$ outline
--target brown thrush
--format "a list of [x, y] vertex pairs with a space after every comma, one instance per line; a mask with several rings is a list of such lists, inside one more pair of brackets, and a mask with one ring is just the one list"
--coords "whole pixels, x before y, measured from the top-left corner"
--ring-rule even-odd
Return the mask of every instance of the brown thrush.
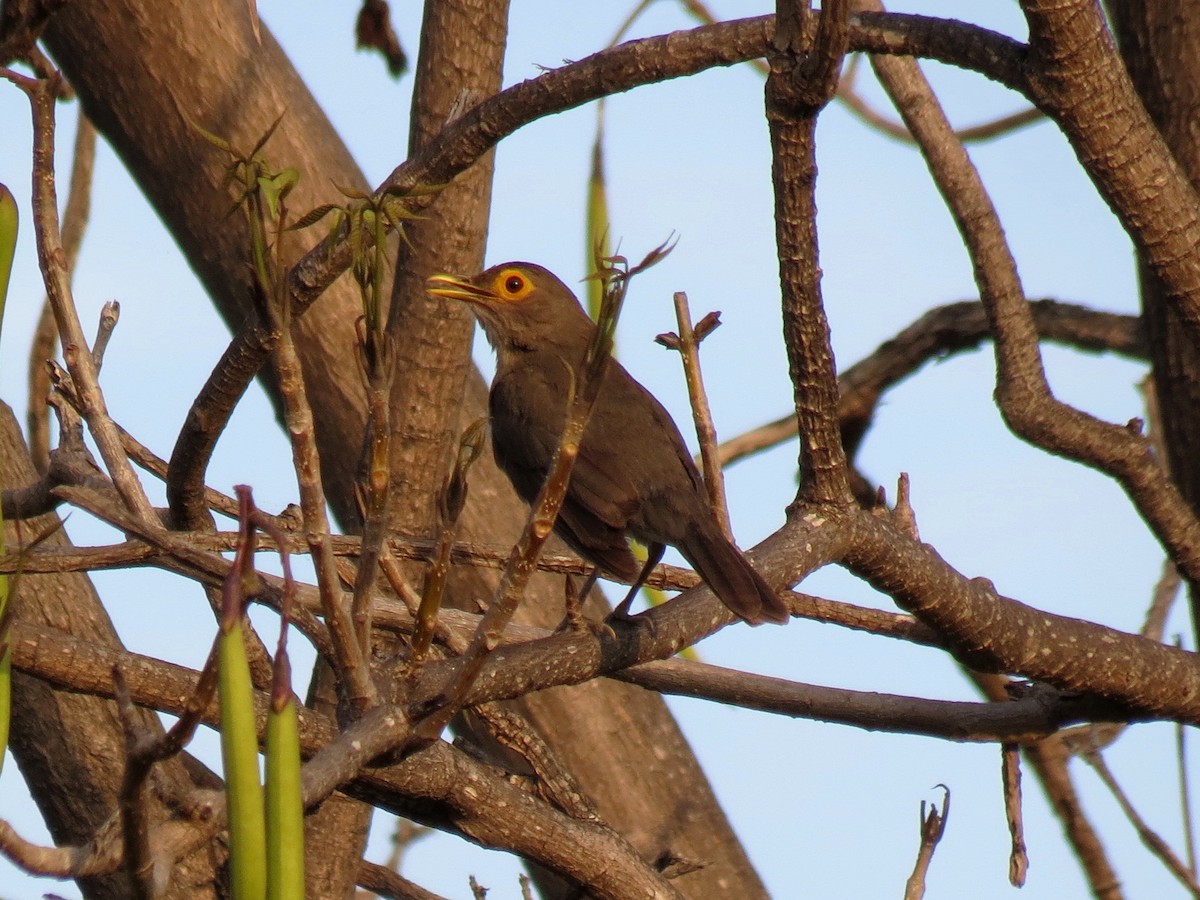
[[[752, 624], [789, 621], [787, 607], [718, 526], [697, 470], [677, 427], [663, 406], [615, 360], [609, 361], [554, 530], [570, 547], [601, 570], [635, 584], [618, 611], [623, 613], [668, 544], [677, 548], [729, 610]], [[511, 262], [495, 266], [469, 279], [439, 273], [426, 282], [429, 294], [467, 301], [497, 354], [497, 371], [489, 393], [494, 457], [521, 497], [532, 504], [542, 486], [565, 427], [571, 388], [570, 371], [578, 372], [596, 327], [569, 288], [548, 270], [526, 262]], [[627, 534], [646, 544], [650, 556], [644, 567], [628, 548]]]

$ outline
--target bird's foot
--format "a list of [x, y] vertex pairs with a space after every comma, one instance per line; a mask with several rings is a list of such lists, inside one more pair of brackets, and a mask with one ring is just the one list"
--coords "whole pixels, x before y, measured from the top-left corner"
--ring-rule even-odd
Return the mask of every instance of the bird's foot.
[[653, 619], [645, 616], [644, 613], [630, 613], [630, 607], [634, 595], [632, 593], [606, 617], [605, 624], [612, 633], [612, 623], [623, 627], [638, 627], [645, 623], [652, 633], [655, 633], [657, 627]]
[[599, 622], [593, 621], [581, 615], [575, 615], [568, 609], [567, 614], [554, 631], [555, 634], [564, 633], [589, 633], [598, 637], [615, 638], [615, 632], [607, 619]]
[[611, 628], [604, 622], [596, 623], [586, 618], [583, 612], [583, 605], [598, 576], [598, 569], [593, 568], [581, 587], [577, 588], [574, 577], [568, 575], [564, 583], [565, 599], [565, 614], [563, 619], [555, 629], [555, 633], [571, 632], [576, 633], [586, 631], [599, 635], [614, 636]]

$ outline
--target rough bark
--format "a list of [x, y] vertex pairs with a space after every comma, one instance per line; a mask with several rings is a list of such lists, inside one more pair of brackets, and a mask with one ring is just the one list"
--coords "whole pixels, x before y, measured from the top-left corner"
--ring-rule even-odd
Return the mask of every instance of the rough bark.
[[[427, 297], [424, 281], [436, 271], [472, 273], [482, 268], [488, 228], [494, 155], [490, 152], [440, 193], [425, 218], [408, 223], [399, 255], [389, 323], [398, 374], [392, 391], [392, 525], [399, 530], [423, 535], [435, 521], [434, 495], [444, 478], [460, 429], [462, 399], [469, 363], [474, 319], [463, 304]], [[462, 97], [482, 99], [499, 91], [506, 43], [508, 3], [485, 0], [439, 0], [427, 3], [413, 91], [409, 153], [415, 152], [437, 135]]]
[[[1200, 127], [1195, 114], [1200, 102], [1200, 64], [1195, 51], [1200, 41], [1200, 24], [1194, 5], [1183, 0], [1147, 3], [1134, 0], [1107, 3], [1120, 51], [1137, 92], [1184, 173], [1193, 185], [1200, 186]], [[1169, 467], [1173, 477], [1193, 509], [1200, 512], [1200, 345], [1161, 281], [1154, 276], [1143, 262], [1139, 268], [1141, 302], [1151, 353], [1153, 374]], [[1194, 631], [1200, 634], [1200, 584], [1190, 583]]]

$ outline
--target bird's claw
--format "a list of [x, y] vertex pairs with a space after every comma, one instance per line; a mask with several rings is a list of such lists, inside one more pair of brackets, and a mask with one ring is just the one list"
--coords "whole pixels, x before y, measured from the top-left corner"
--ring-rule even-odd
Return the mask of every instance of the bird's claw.
[[596, 623], [582, 615], [573, 615], [569, 612], [554, 630], [554, 634], [567, 633], [582, 633], [586, 632], [599, 637], [615, 638], [615, 632], [607, 619]]
[[657, 627], [654, 619], [646, 616], [644, 612], [634, 614], [629, 611], [629, 604], [623, 602], [611, 612], [604, 621], [610, 633], [614, 633], [612, 627], [609, 623], [618, 624], [624, 627], [639, 627], [644, 623], [649, 629], [652, 635], [656, 633]]

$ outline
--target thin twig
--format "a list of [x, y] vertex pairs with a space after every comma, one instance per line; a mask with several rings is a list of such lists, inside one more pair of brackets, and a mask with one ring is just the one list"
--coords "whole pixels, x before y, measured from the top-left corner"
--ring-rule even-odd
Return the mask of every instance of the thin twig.
[[[52, 307], [48, 298], [44, 301], [30, 348], [28, 370], [27, 430], [31, 457], [39, 472], [45, 472], [49, 464], [50, 441], [49, 434], [49, 416], [45, 401], [50, 385], [44, 362], [54, 356], [58, 335]], [[69, 276], [73, 276], [90, 211], [96, 140], [96, 127], [79, 107], [67, 202], [62, 217], [62, 240], [65, 264]]]
[[675, 292], [674, 304], [679, 332], [660, 335], [655, 339], [662, 345], [679, 352], [683, 364], [688, 393], [698, 438], [705, 484], [711, 506], [724, 535], [732, 541], [732, 531], [724, 489], [724, 480], [717, 451], [717, 435], [703, 381], [699, 356], [699, 343], [720, 324], [719, 313], [710, 313], [703, 318], [698, 329], [694, 330], [686, 292]]
[[108, 413], [103, 394], [98, 384], [95, 363], [85, 338], [71, 291], [69, 276], [63, 261], [54, 177], [55, 85], [48, 82], [36, 81], [5, 69], [5, 76], [28, 95], [33, 112], [34, 134], [33, 216], [41, 270], [63, 342], [63, 354], [81, 405], [81, 414], [87, 423], [117, 491], [128, 508], [146, 522], [157, 521], [150, 504], [122, 448], [117, 428]]
[[99, 318], [96, 337], [92, 345], [92, 352], [93, 360], [97, 373], [101, 371], [105, 354], [109, 343], [119, 321], [120, 313], [120, 305], [118, 301], [112, 300], [106, 302], [102, 308]]
[[1007, 742], [1001, 746], [1002, 774], [1002, 781], [1005, 809], [1010, 836], [1009, 881], [1015, 887], [1022, 887], [1025, 883], [1029, 863], [1024, 835], [1021, 785], [1020, 748], [1018, 744]]
[[376, 702], [376, 690], [371, 678], [366, 656], [356, 634], [348, 599], [340, 587], [333, 553], [311, 408], [308, 402], [298, 355], [289, 328], [284, 327], [274, 358], [298, 483], [306, 538], [312, 557], [325, 620], [335, 647], [334, 665], [348, 690], [351, 703], [359, 713]]
[[1185, 888], [1194, 897], [1200, 897], [1200, 884], [1163, 838], [1151, 829], [1134, 807], [1108, 767], [1100, 750], [1084, 753], [1082, 758], [1094, 769], [1101, 780], [1110, 791], [1128, 820], [1134, 827], [1143, 843], [1150, 851]]
[[486, 419], [480, 419], [471, 425], [461, 437], [454, 465], [437, 497], [440, 526], [437, 550], [428, 570], [417, 614], [416, 629], [412, 638], [410, 662], [415, 671], [430, 648], [450, 569], [450, 561], [459, 518], [467, 498], [467, 472], [482, 450]]
[[950, 790], [943, 785], [939, 785], [944, 792], [943, 803], [940, 810], [931, 804], [928, 809], [924, 800], [921, 804], [921, 812], [920, 845], [913, 871], [906, 883], [904, 900], [919, 900], [924, 897], [927, 874], [936, 848], [944, 834], [950, 805]]

